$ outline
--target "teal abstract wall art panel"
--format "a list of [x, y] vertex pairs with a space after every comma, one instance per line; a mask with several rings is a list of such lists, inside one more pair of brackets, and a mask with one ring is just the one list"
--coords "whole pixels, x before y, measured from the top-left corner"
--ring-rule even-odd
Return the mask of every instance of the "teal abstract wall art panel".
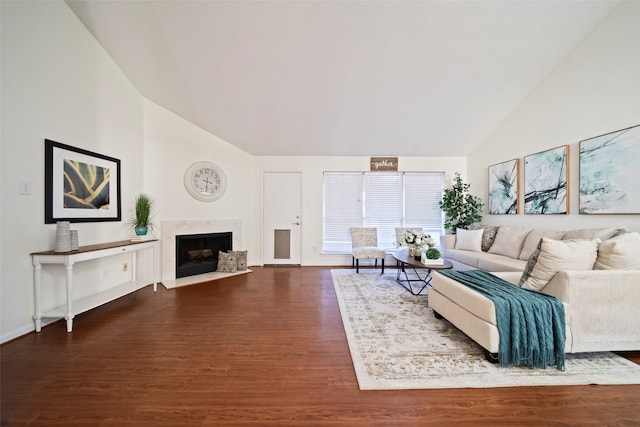
[[519, 211], [519, 200], [518, 196], [519, 186], [519, 159], [512, 160], [489, 166], [489, 177], [488, 181], [489, 187], [488, 198], [489, 202], [488, 206], [489, 214], [517, 214]]
[[579, 156], [580, 176], [579, 209], [580, 214], [640, 214], [640, 125], [638, 125], [585, 140], [580, 141]]
[[569, 145], [559, 147], [534, 154], [525, 157], [525, 183], [524, 208], [525, 214], [569, 214]]

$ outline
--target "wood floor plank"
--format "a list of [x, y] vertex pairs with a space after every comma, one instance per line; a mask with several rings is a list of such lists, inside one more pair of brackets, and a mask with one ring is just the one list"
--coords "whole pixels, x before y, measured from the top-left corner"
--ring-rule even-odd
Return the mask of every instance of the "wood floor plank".
[[[153, 292], [151, 286], [75, 317], [73, 333], [66, 333], [64, 322], [58, 322], [1, 346], [1, 426], [407, 426], [438, 425], [640, 425], [640, 385], [606, 386], [519, 387], [513, 388], [380, 391], [359, 391], [328, 267], [297, 268], [254, 268], [252, 273], [186, 287]], [[622, 355], [639, 364], [640, 352], [627, 352]]]

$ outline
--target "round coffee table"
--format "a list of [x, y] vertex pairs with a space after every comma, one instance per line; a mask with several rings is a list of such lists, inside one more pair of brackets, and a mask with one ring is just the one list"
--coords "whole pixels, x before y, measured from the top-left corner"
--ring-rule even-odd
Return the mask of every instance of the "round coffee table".
[[[431, 273], [434, 270], [438, 270], [453, 269], [452, 263], [446, 260], [441, 264], [424, 264], [420, 261], [415, 259], [414, 256], [410, 256], [406, 250], [401, 250], [393, 253], [393, 256], [397, 264], [397, 274], [396, 281], [413, 295], [420, 295], [425, 288], [430, 285], [432, 280]], [[407, 269], [412, 270], [414, 278], [408, 278]], [[415, 292], [412, 283], [419, 283], [415, 288], [422, 286], [419, 291]], [[426, 272], [421, 274], [419, 270], [426, 270]]]

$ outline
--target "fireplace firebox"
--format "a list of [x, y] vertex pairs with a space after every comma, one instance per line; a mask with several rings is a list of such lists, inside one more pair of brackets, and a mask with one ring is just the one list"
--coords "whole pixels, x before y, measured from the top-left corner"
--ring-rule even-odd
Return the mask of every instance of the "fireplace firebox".
[[232, 249], [232, 232], [223, 232], [221, 233], [195, 234], [189, 235], [176, 235], [176, 278], [184, 277], [216, 271], [218, 262], [218, 255], [219, 251], [227, 252]]

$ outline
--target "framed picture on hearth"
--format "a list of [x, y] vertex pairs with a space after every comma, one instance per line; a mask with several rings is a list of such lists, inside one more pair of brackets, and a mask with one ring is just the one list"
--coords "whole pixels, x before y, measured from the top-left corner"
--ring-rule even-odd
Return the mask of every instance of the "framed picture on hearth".
[[524, 160], [524, 210], [525, 214], [569, 214], [569, 145], [565, 145], [526, 156]]
[[579, 151], [579, 175], [580, 179], [579, 214], [640, 214], [640, 183], [638, 170], [640, 166], [640, 124], [632, 127], [627, 128], [581, 141]]
[[488, 169], [488, 184], [489, 186], [488, 197], [489, 204], [488, 208], [489, 214], [519, 214], [519, 159], [514, 159], [490, 166]]
[[85, 222], [121, 221], [120, 171], [120, 160], [93, 152], [45, 139], [45, 223], [54, 223], [58, 221]]

